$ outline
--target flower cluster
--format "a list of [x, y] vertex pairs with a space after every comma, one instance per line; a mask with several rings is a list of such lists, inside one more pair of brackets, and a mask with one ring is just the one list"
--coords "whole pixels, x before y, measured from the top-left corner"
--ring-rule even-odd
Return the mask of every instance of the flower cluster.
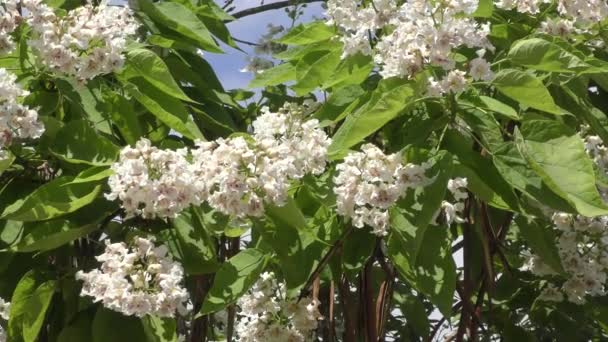
[[265, 108], [262, 113], [253, 123], [253, 136], [249, 138], [239, 136], [207, 142], [196, 142], [197, 148], [189, 150], [183, 149], [178, 151], [160, 150], [150, 146], [150, 142], [144, 139], [134, 148], [127, 147], [121, 153], [119, 162], [113, 165], [114, 174], [109, 180], [111, 192], [105, 196], [110, 200], [120, 199], [128, 215], [141, 215], [146, 218], [158, 217], [163, 218], [176, 216], [180, 211], [192, 204], [197, 205], [205, 201], [214, 209], [222, 213], [237, 218], [258, 217], [264, 214], [264, 202], [279, 206], [286, 204], [290, 182], [303, 177], [307, 174], [321, 174], [326, 166], [327, 149], [331, 141], [320, 127], [317, 119], [304, 120], [309, 110], [307, 106], [288, 104], [275, 113]]
[[17, 9], [18, 0], [5, 0], [0, 3], [0, 55], [4, 55], [14, 51], [15, 45], [12, 34], [15, 30], [21, 21], [21, 17]]
[[[456, 63], [453, 57], [453, 50], [461, 46], [494, 50], [487, 38], [490, 29], [489, 25], [480, 25], [473, 19], [461, 14], [472, 14], [477, 8], [478, 0], [453, 0], [433, 2], [424, 0], [408, 0], [399, 7], [393, 0], [374, 0], [370, 6], [364, 7], [360, 1], [354, 0], [343, 1], [329, 0], [327, 6], [331, 24], [335, 24], [343, 30], [344, 56], [360, 53], [369, 55], [373, 53], [375, 62], [382, 67], [381, 75], [386, 78], [394, 76], [409, 77], [421, 70], [425, 64], [438, 66], [448, 71], [454, 69]], [[375, 32], [382, 28], [389, 34], [376, 38]], [[378, 40], [374, 50], [371, 46], [371, 40]]]
[[30, 108], [19, 103], [20, 98], [28, 95], [30, 93], [21, 88], [16, 82], [16, 75], [9, 73], [5, 68], [0, 68], [0, 159], [5, 159], [5, 153], [2, 149], [10, 145], [16, 139], [39, 138], [45, 130], [42, 123], [38, 121], [38, 115], [37, 111]]
[[240, 298], [237, 304], [240, 308], [239, 319], [236, 330], [240, 342], [282, 342], [286, 341], [301, 342], [312, 340], [312, 332], [316, 329], [318, 322], [322, 317], [318, 309], [319, 301], [315, 299], [307, 298], [299, 300], [290, 300], [285, 297], [285, 284], [278, 284], [274, 274], [270, 272], [265, 272], [246, 295]]
[[134, 148], [128, 146], [121, 151], [119, 161], [112, 166], [114, 173], [108, 180], [111, 190], [105, 197], [109, 200], [120, 199], [128, 217], [136, 215], [140, 215], [145, 218], [163, 217], [172, 217], [193, 203], [201, 203], [197, 191], [192, 186], [192, 176], [190, 164], [186, 158], [188, 152], [184, 149], [176, 151], [162, 150], [152, 146], [150, 141], [146, 139], [140, 139]]
[[106, 247], [104, 253], [95, 258], [102, 263], [100, 269], [95, 269], [87, 273], [80, 271], [76, 274], [76, 279], [84, 281], [81, 296], [92, 296], [95, 302], [102, 302], [105, 307], [124, 314], [141, 317], [145, 315], [154, 315], [162, 317], [172, 317], [177, 312], [183, 315], [187, 314], [190, 310], [188, 302], [189, 298], [187, 290], [181, 286], [184, 276], [183, 270], [180, 264], [173, 261], [165, 245], [155, 246], [153, 238], [149, 239], [135, 237], [130, 247], [123, 243], [111, 243], [106, 240]]
[[[589, 24], [599, 22], [605, 18], [608, 14], [608, 3], [604, 0], [557, 0], [557, 11], [563, 18], [572, 20], [576, 23], [585, 26]], [[519, 12], [523, 13], [536, 14], [540, 12], [540, 6], [543, 4], [551, 3], [551, 0], [500, 0], [496, 2], [497, 7], [510, 10], [514, 9]]]
[[24, 0], [23, 4], [28, 12], [27, 21], [31, 26], [34, 33], [29, 43], [39, 55], [43, 63], [54, 71], [83, 80], [91, 79], [99, 75], [113, 72], [121, 68], [124, 62], [123, 52], [126, 48], [127, 38], [135, 34], [138, 27], [128, 7], [110, 6], [105, 0], [96, 6], [89, 4], [82, 6], [70, 11], [64, 16], [60, 17], [54, 13], [53, 9], [39, 0]]
[[[0, 319], [5, 320], [3, 321], [8, 321], [9, 317], [10, 309], [10, 303], [5, 301], [4, 299], [0, 298]], [[6, 342], [7, 338], [6, 332], [5, 331], [1, 324], [0, 327], [0, 342]]]
[[334, 180], [335, 185], [334, 192], [337, 197], [337, 213], [352, 219], [353, 225], [359, 228], [369, 226], [373, 229], [373, 233], [379, 236], [388, 235], [389, 215], [388, 209], [402, 196], [406, 193], [407, 189], [423, 186], [427, 181], [425, 174], [428, 165], [402, 164], [402, 156], [398, 154], [385, 155], [379, 148], [371, 144], [366, 144], [361, 147], [361, 152], [353, 152], [346, 156], [343, 162], [336, 167], [338, 173]]
[[[553, 218], [554, 225], [558, 232], [557, 245], [561, 263], [568, 277], [566, 281], [561, 285], [560, 289], [568, 301], [578, 304], [584, 304], [586, 296], [602, 296], [606, 294], [605, 284], [608, 279], [608, 216], [603, 216], [591, 218], [563, 213], [554, 213]], [[559, 295], [556, 287], [550, 286], [545, 289], [541, 295], [541, 299], [559, 301], [564, 297]], [[535, 267], [530, 270], [539, 275], [551, 274], [547, 271], [543, 271], [542, 263], [539, 263], [541, 268]]]
[[[588, 217], [558, 212], [552, 214], [552, 219], [557, 236], [557, 244], [559, 257], [567, 278], [559, 287], [549, 283], [543, 290], [539, 299], [547, 301], [561, 301], [565, 299], [576, 304], [584, 304], [586, 296], [602, 296], [606, 294], [606, 282], [608, 278], [608, 216]], [[608, 175], [608, 151], [600, 137], [592, 135], [586, 135], [584, 139], [585, 149], [601, 172]], [[528, 261], [526, 268], [536, 275], [543, 276], [556, 274], [555, 270], [546, 265], [539, 257], [532, 255]], [[599, 189], [606, 197], [606, 189]]]
[[458, 223], [462, 223], [466, 221], [462, 216], [465, 206], [465, 201], [468, 197], [468, 192], [467, 190], [468, 182], [466, 178], [457, 177], [448, 181], [447, 188], [453, 199], [454, 203], [444, 200], [441, 205], [441, 210], [437, 213], [437, 217], [441, 211], [445, 219], [445, 223], [449, 226], [455, 222]]
[[510, 10], [514, 9], [521, 13], [527, 13], [534, 14], [539, 13], [540, 5], [543, 3], [548, 3], [548, 0], [500, 0], [495, 3], [497, 7], [505, 9]]

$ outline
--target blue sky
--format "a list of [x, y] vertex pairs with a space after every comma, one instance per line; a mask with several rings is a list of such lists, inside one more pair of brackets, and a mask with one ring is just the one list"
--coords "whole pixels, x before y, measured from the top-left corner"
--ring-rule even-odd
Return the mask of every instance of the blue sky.
[[[247, 64], [247, 59], [249, 55], [253, 55], [253, 47], [239, 43], [239, 45], [244, 52], [239, 51], [227, 46], [223, 46], [225, 54], [214, 54], [205, 52], [205, 57], [209, 63], [213, 66], [220, 80], [226, 89], [242, 88], [246, 87], [249, 82], [254, 76], [250, 73], [245, 73], [238, 71]], [[287, 27], [291, 24], [291, 20], [287, 16], [284, 9], [279, 9], [260, 13], [239, 19], [227, 25], [233, 37], [243, 40], [252, 42], [256, 42], [266, 31], [267, 24], [280, 25]], [[308, 22], [314, 18], [323, 16], [323, 10], [320, 3], [313, 3], [308, 5], [303, 16], [299, 18], [297, 23]], [[234, 3], [237, 11], [252, 7], [258, 6], [261, 0], [236, 0]], [[215, 0], [218, 4], [223, 5], [223, 0]], [[267, 0], [263, 3], [271, 3], [276, 1], [271, 1]]]

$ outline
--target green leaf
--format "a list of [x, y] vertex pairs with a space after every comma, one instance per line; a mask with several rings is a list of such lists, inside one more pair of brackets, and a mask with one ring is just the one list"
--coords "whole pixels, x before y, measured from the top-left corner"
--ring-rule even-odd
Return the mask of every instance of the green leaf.
[[44, 222], [36, 223], [29, 232], [18, 244], [8, 250], [15, 252], [21, 252], [25, 253], [37, 251], [42, 252], [57, 248], [69, 242], [84, 236], [98, 229], [97, 225], [92, 224], [77, 228], [71, 227], [68, 221], [57, 221], [53, 220]]
[[453, 260], [451, 250], [451, 241], [448, 236], [448, 230], [441, 227], [434, 227], [431, 229], [427, 229], [420, 243], [425, 247], [420, 249], [418, 257], [418, 263], [414, 266], [404, 253], [405, 247], [402, 240], [396, 235], [391, 235], [388, 242], [388, 253], [389, 257], [393, 262], [400, 276], [412, 283], [417, 291], [421, 292], [429, 298], [432, 303], [436, 305], [439, 310], [444, 316], [449, 317], [452, 315], [452, 303], [456, 285], [456, 267]]
[[577, 209], [580, 214], [589, 217], [608, 214], [608, 208], [603, 202], [597, 190], [593, 167], [593, 163], [587, 155], [584, 149], [584, 145], [580, 137], [568, 127], [558, 122], [546, 120], [532, 120], [524, 123], [520, 131], [515, 130], [516, 144], [520, 152], [528, 162], [532, 168], [553, 191]]
[[511, 69], [505, 69], [498, 72], [493, 82], [497, 89], [506, 96], [518, 102], [522, 105], [533, 108], [538, 110], [557, 115], [561, 115], [565, 112], [556, 105], [548, 90], [539, 79], [532, 75], [522, 71]]
[[394, 297], [405, 317], [408, 324], [411, 325], [415, 332], [422, 337], [427, 338], [430, 332], [430, 323], [427, 316], [426, 310], [422, 302], [416, 297], [412, 295], [408, 295], [404, 298], [399, 294], [395, 292]]
[[249, 83], [248, 88], [255, 88], [278, 85], [296, 79], [296, 67], [292, 64], [288, 63], [284, 63], [276, 66], [272, 68], [264, 70], [260, 73], [256, 74], [255, 78]]
[[9, 341], [20, 341], [23, 334], [23, 328], [22, 324], [24, 317], [27, 313], [29, 300], [34, 294], [39, 285], [44, 281], [41, 276], [36, 270], [30, 270], [21, 277], [12, 295], [10, 311], [10, 319], [8, 323], [8, 331]]
[[133, 102], [118, 94], [113, 92], [106, 92], [104, 97], [107, 109], [113, 122], [118, 129], [121, 135], [128, 144], [133, 145], [143, 136], [143, 129], [136, 112], [133, 107]]
[[195, 208], [190, 211], [184, 211], [177, 217], [171, 221], [174, 229], [164, 230], [162, 236], [172, 253], [182, 264], [187, 274], [203, 274], [215, 272], [219, 266], [216, 257], [216, 252], [215, 243], [206, 228], [203, 224]]
[[63, 176], [43, 185], [37, 189], [25, 198], [16, 201], [5, 209], [0, 218], [21, 221], [38, 221], [45, 220], [61, 216], [75, 211], [93, 202], [101, 192], [101, 186], [100, 182], [72, 183], [75, 177]]
[[260, 250], [250, 248], [240, 252], [223, 264], [216, 274], [214, 280], [213, 285], [204, 301], [201, 311], [198, 315], [203, 315], [218, 311], [224, 308], [235, 301], [249, 290], [249, 289], [258, 279], [265, 267], [267, 258]]
[[299, 25], [292, 29], [285, 35], [276, 41], [283, 44], [294, 45], [306, 45], [326, 40], [334, 36], [335, 32], [334, 27], [327, 25], [325, 21], [321, 20], [322, 21], [316, 21], [306, 24]]
[[551, 190], [534, 171], [520, 153], [514, 143], [508, 142], [492, 151], [492, 156], [494, 165], [505, 181], [515, 188], [531, 198], [556, 210], [570, 212], [573, 210], [570, 205]]
[[479, 0], [478, 6], [476, 10], [472, 15], [474, 17], [484, 18], [488, 18], [492, 17], [493, 11], [493, 1], [491, 0]]
[[266, 213], [274, 220], [279, 222], [283, 225], [289, 226], [298, 230], [306, 230], [308, 227], [306, 220], [302, 212], [293, 199], [290, 197], [285, 205], [280, 207], [271, 205], [266, 206]]
[[83, 314], [79, 314], [77, 319], [71, 324], [63, 328], [57, 339], [57, 342], [63, 342], [86, 341], [92, 341], [92, 335], [91, 320], [87, 315]]
[[141, 9], [153, 19], [162, 25], [172, 30], [197, 43], [204, 50], [217, 53], [223, 52], [211, 35], [204, 23], [188, 7], [176, 2], [153, 2], [149, 0], [138, 0]]
[[464, 105], [466, 107], [473, 107], [496, 113], [508, 119], [518, 121], [521, 119], [516, 111], [510, 106], [493, 98], [485, 96], [475, 96], [467, 97], [461, 96], [459, 99], [459, 103]]
[[332, 73], [340, 62], [341, 51], [320, 51], [316, 52], [313, 52], [307, 55], [298, 62], [296, 66], [296, 76], [297, 82], [292, 88], [299, 96], [304, 95], [309, 92], [322, 85], [332, 74]]
[[25, 342], [35, 342], [37, 339], [45, 319], [47, 311], [50, 305], [56, 286], [56, 281], [47, 281], [38, 286], [28, 299], [24, 308], [24, 312], [22, 320], [23, 328], [23, 337]]
[[106, 342], [110, 341], [115, 342], [124, 342], [147, 341], [141, 319], [131, 316], [125, 316], [117, 312], [102, 308], [100, 308], [95, 315], [92, 326], [92, 342]]
[[517, 216], [515, 220], [521, 234], [536, 255], [540, 256], [543, 262], [553, 269], [556, 273], [562, 273], [564, 272], [556, 243], [555, 235], [552, 231], [552, 227], [540, 224], [537, 221], [528, 219], [523, 216]]
[[355, 278], [359, 271], [361, 271], [365, 265], [368, 259], [372, 256], [376, 246], [376, 236], [370, 232], [370, 230], [366, 228], [356, 229], [344, 240], [344, 246], [343, 244], [341, 259], [344, 272], [352, 279]]
[[83, 120], [78, 120], [67, 123], [58, 133], [54, 143], [51, 147], [51, 152], [56, 156], [65, 161], [73, 164], [102, 165], [111, 165], [116, 159], [120, 151], [119, 147], [115, 145], [107, 139], [91, 128], [88, 122]]
[[128, 51], [126, 55], [125, 67], [119, 76], [130, 81], [134, 78], [143, 78], [151, 85], [168, 95], [180, 100], [193, 102], [182, 90], [174, 79], [164, 61], [152, 51], [145, 49], [137, 48]]
[[347, 117], [345, 121], [332, 138], [332, 143], [328, 150], [328, 154], [334, 158], [340, 153], [357, 144], [367, 137], [375, 132], [396, 117], [406, 109], [414, 96], [415, 91], [411, 83], [398, 83], [394, 85], [388, 81], [380, 85], [374, 93], [368, 103]]
[[368, 77], [374, 66], [374, 64], [370, 56], [366, 56], [359, 53], [355, 55], [349, 56], [342, 60], [333, 73], [322, 85], [322, 89], [342, 87], [348, 85], [355, 84], [357, 85], [363, 82]]
[[142, 319], [143, 328], [145, 333], [147, 337], [146, 341], [151, 342], [178, 342], [177, 329], [177, 325], [175, 319], [171, 318], [160, 318], [155, 316], [147, 315]]
[[188, 113], [184, 105], [178, 100], [168, 96], [164, 93], [158, 90], [145, 80], [141, 79], [131, 79], [125, 86], [128, 92], [149, 111], [161, 121], [169, 127], [182, 134], [186, 137], [192, 139], [204, 139], [204, 137]]
[[508, 53], [508, 57], [513, 63], [537, 70], [552, 72], [567, 73], [595, 73], [606, 72], [606, 69], [596, 68], [591, 65], [586, 63], [578, 57], [556, 44], [540, 38], [531, 38], [515, 42]]
[[[391, 234], [388, 239], [399, 238], [400, 252], [406, 258], [399, 264], [402, 273], [411, 273], [416, 262], [427, 227], [434, 224], [433, 219], [440, 208], [441, 204], [445, 197], [448, 181], [452, 178], [453, 166], [452, 156], [448, 153], [442, 152], [428, 161], [431, 163], [431, 169], [427, 173], [427, 177], [435, 181], [413, 191], [409, 191], [405, 198], [398, 201], [398, 208], [391, 210]], [[412, 159], [411, 162], [417, 162]]]

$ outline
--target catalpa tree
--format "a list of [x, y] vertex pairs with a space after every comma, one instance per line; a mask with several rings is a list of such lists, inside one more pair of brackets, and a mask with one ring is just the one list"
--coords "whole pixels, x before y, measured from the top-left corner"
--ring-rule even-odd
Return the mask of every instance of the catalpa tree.
[[[134, 0], [127, 2], [64, 0], [0, 0], [0, 341], [32, 342], [323, 341], [608, 341], [608, 146], [608, 3], [603, 0], [297, 0], [253, 4], [250, 9], [238, 9], [232, 0]], [[245, 71], [255, 75], [248, 88], [225, 90], [207, 56], [251, 47], [255, 53]], [[249, 15], [285, 8], [292, 27], [270, 26], [257, 43], [232, 38], [227, 25]], [[311, 2], [323, 2], [323, 18], [299, 24], [304, 8]]]

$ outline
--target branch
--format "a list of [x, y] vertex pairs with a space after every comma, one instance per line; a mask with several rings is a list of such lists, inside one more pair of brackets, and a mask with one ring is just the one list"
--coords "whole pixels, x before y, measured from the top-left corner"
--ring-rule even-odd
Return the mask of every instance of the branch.
[[244, 17], [256, 14], [263, 12], [287, 7], [298, 4], [302, 4], [318, 2], [325, 2], [325, 0], [301, 0], [297, 1], [289, 0], [287, 1], [281, 1], [247, 9], [232, 14], [233, 17], [238, 19]]

